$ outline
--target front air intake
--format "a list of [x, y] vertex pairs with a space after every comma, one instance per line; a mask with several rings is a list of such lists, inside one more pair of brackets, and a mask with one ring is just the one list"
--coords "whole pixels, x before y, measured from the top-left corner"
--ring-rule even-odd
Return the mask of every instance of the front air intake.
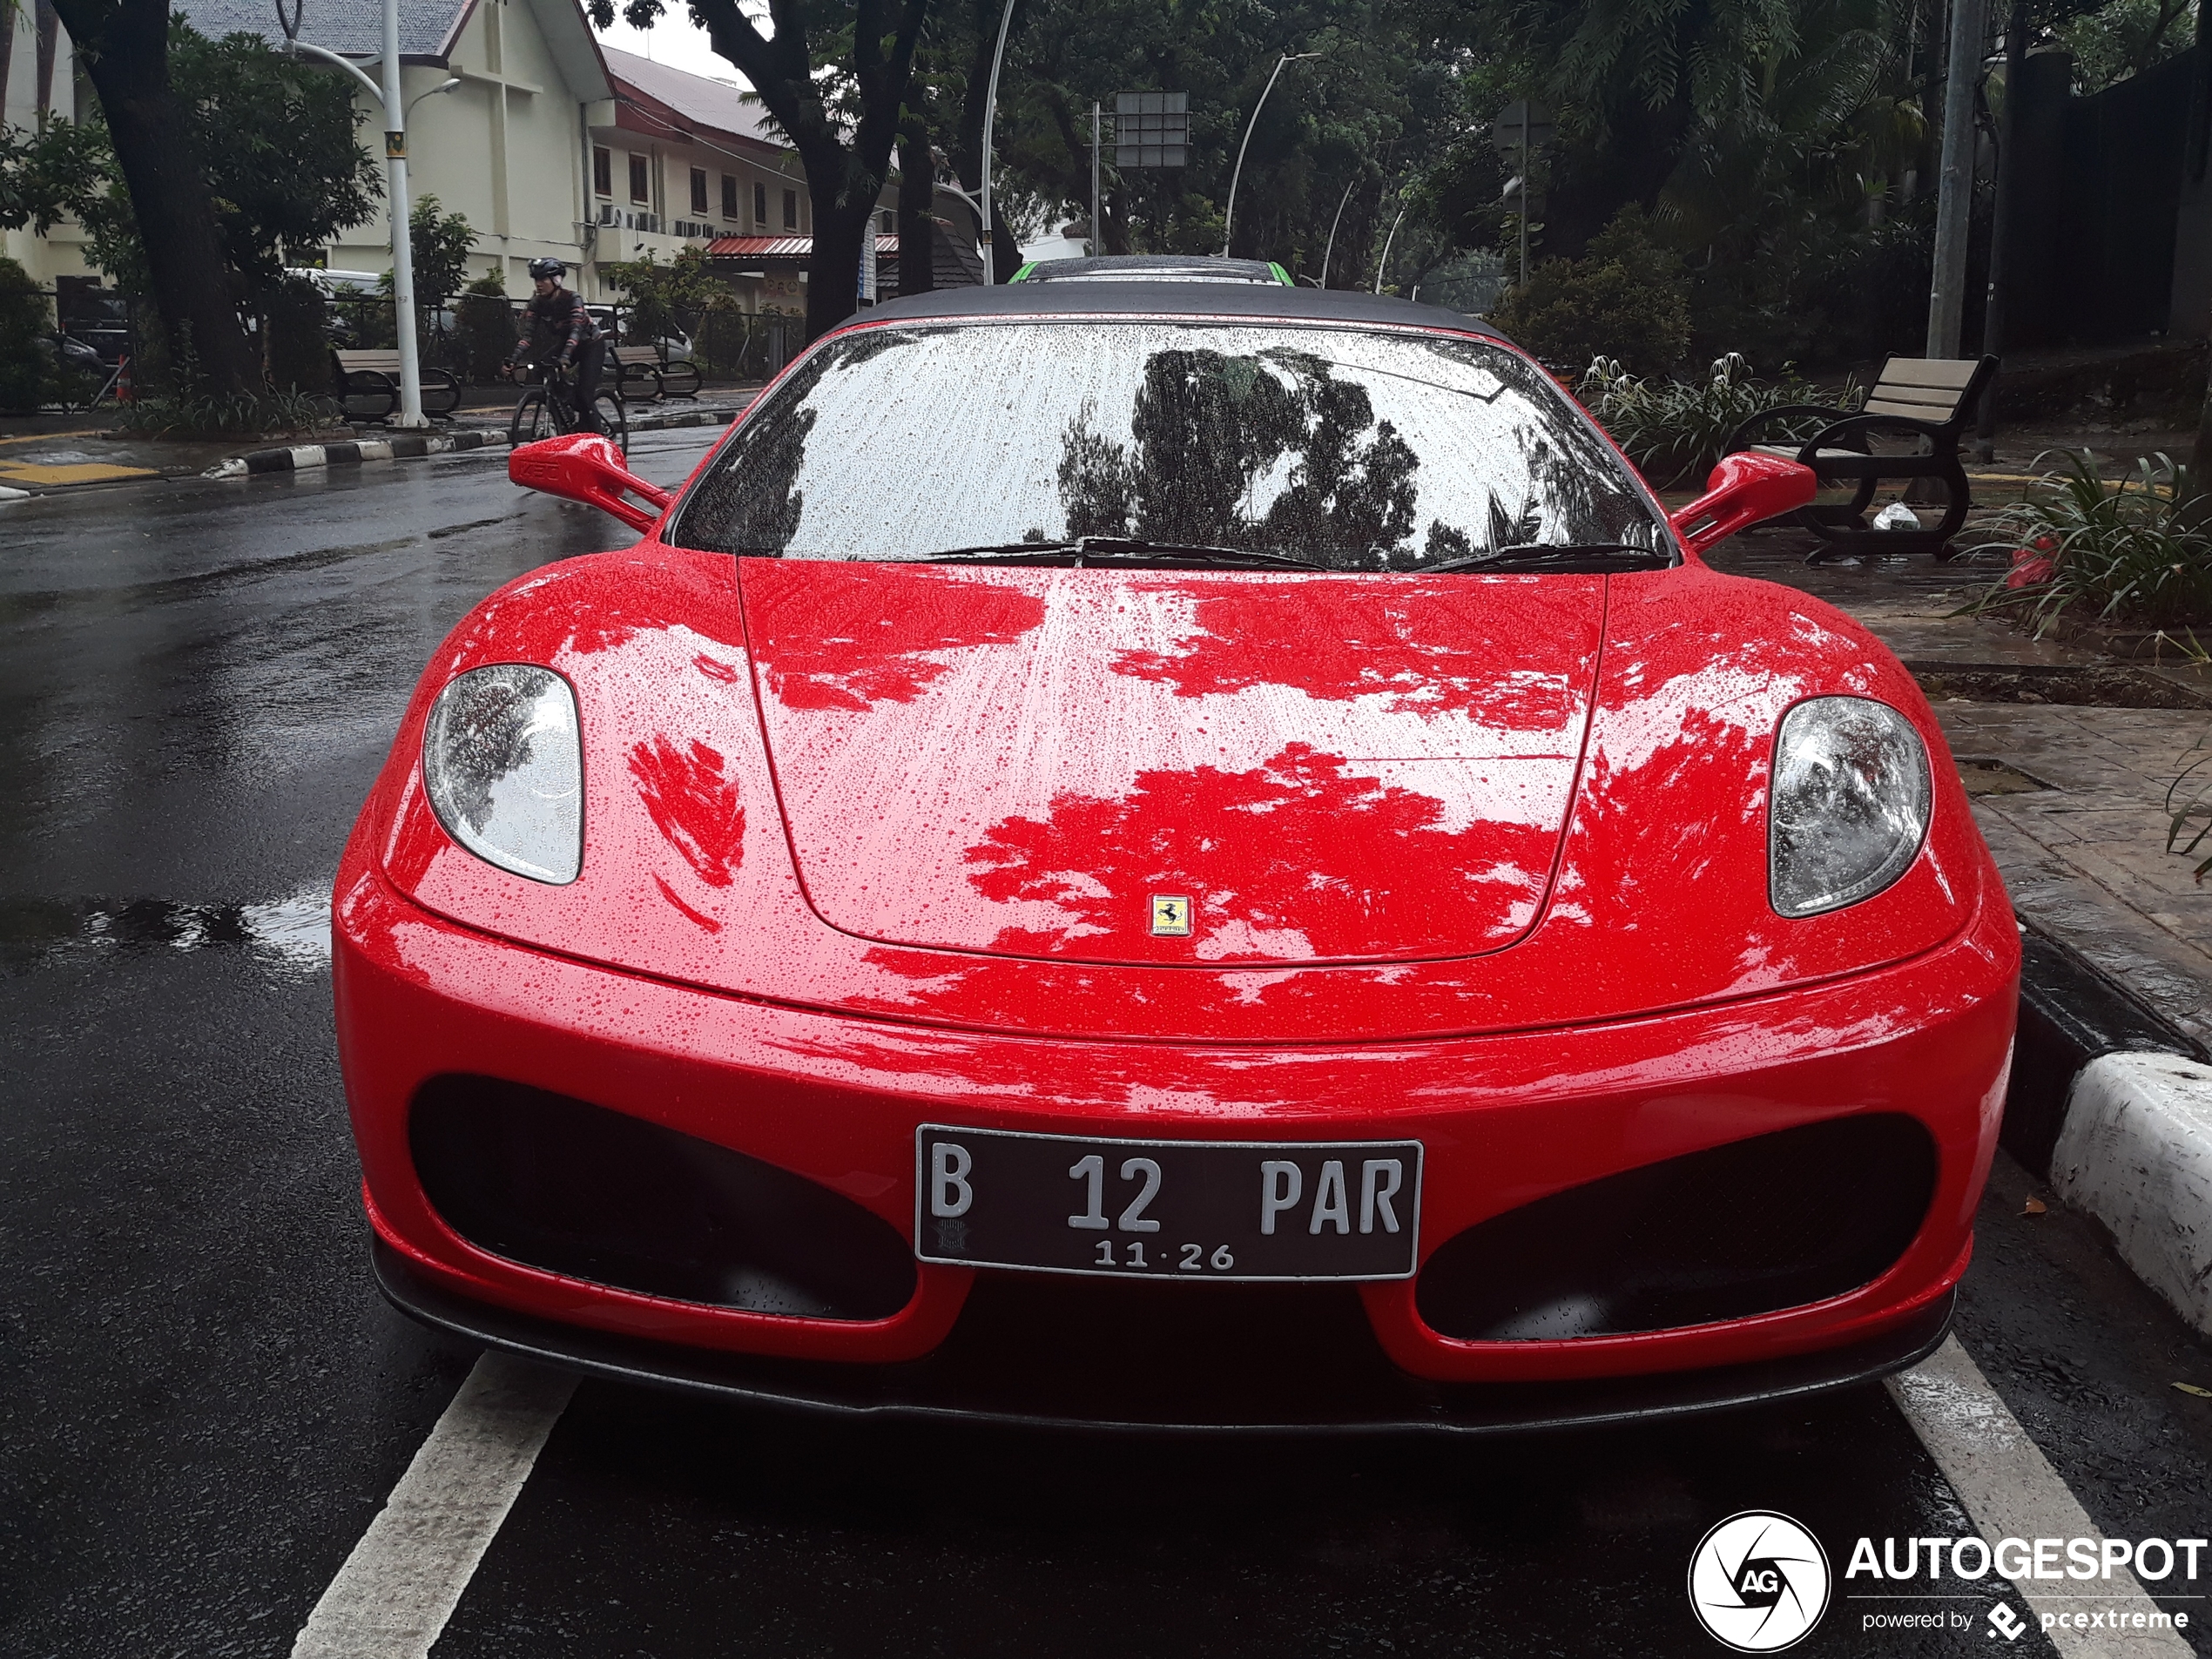
[[1431, 1329], [1453, 1339], [1497, 1341], [1580, 1338], [1652, 1331], [1739, 1318], [1823, 1300], [1872, 1282], [1898, 1259], [1918, 1232], [1933, 1194], [1938, 1159], [1932, 1138], [1915, 1118], [1886, 1113], [1833, 1120], [1764, 1135], [1608, 1177], [1507, 1211], [1457, 1234], [1435, 1251], [1416, 1283], [1416, 1309]]
[[907, 1239], [871, 1211], [812, 1181], [705, 1140], [567, 1096], [489, 1077], [451, 1074], [426, 1082], [413, 1101], [408, 1138], [417, 1176], [431, 1204], [455, 1232], [482, 1249], [523, 1264], [629, 1291], [764, 1313], [847, 1320], [887, 1318], [912, 1300], [917, 1276]]

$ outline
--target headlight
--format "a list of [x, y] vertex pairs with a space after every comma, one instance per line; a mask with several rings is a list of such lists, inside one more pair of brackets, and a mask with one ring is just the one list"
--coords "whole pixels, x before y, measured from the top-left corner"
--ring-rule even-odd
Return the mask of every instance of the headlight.
[[440, 694], [425, 728], [423, 763], [428, 795], [441, 824], [459, 844], [495, 866], [540, 881], [563, 885], [576, 880], [581, 865], [582, 769], [577, 703], [567, 682], [545, 668], [500, 664], [457, 676]]
[[1777, 736], [1769, 803], [1770, 901], [1784, 916], [1805, 917], [1853, 904], [1886, 888], [1907, 869], [1918, 853], [1930, 818], [1932, 793], [1928, 758], [1919, 736], [1906, 718], [1887, 705], [1856, 697], [1824, 697], [1799, 703], [1785, 714]]

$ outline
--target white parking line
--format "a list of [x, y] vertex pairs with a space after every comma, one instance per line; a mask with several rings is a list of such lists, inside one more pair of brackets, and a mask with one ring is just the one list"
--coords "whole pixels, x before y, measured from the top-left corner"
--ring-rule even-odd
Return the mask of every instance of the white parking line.
[[482, 1357], [295, 1638], [292, 1659], [426, 1659], [522, 1487], [576, 1386], [576, 1379], [503, 1354], [488, 1352]]
[[[1935, 1460], [1986, 1541], [2102, 1537], [2063, 1481], [1952, 1335], [1921, 1366], [1886, 1379], [1890, 1393]], [[2195, 1649], [2173, 1630], [2053, 1627], [2044, 1632], [2064, 1659], [2193, 1659]], [[2080, 1616], [2090, 1605], [2077, 1581], [2015, 1578], [2013, 1582], [2035, 1615]], [[2095, 1607], [2114, 1608], [2132, 1625], [2134, 1615], [2161, 1611], [2123, 1565], [2096, 1584]]]

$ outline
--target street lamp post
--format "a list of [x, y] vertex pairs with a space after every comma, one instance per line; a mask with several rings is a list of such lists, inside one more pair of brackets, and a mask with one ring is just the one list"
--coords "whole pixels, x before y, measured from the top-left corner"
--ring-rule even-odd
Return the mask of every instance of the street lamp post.
[[990, 186], [995, 105], [1003, 53], [1016, 0], [1006, 0], [995, 44], [988, 85], [982, 137], [980, 192], [981, 226], [983, 284], [988, 287], [995, 282], [990, 207]]
[[1257, 104], [1241, 141], [1224, 213], [1224, 237], [1221, 257], [1228, 258], [1230, 251], [1230, 233], [1233, 222], [1234, 205], [1243, 163], [1251, 135], [1265, 102], [1283, 69], [1289, 62], [1317, 58], [1322, 55], [1317, 51], [1302, 54], [1286, 54], [1280, 57]]
[[1352, 181], [1348, 182], [1332, 220], [1318, 286], [1325, 289], [1327, 274], [1332, 254], [1334, 240], [1343, 212], [1358, 179], [1356, 174]]
[[414, 307], [414, 287], [407, 180], [406, 130], [407, 107], [402, 102], [396, 0], [382, 0], [381, 85], [356, 65], [334, 52], [297, 38], [300, 21], [297, 8], [288, 18], [281, 3], [277, 10], [291, 52], [306, 54], [346, 71], [379, 103], [384, 112], [397, 341], [400, 359], [401, 401], [391, 424], [404, 428], [421, 428], [428, 424], [422, 412], [418, 347]]

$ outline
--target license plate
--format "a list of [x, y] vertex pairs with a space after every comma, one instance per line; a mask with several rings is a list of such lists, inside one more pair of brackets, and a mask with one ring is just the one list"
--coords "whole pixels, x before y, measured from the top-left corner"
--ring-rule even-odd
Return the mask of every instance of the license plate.
[[925, 1125], [917, 1131], [916, 1253], [922, 1261], [1069, 1273], [1193, 1280], [1374, 1280], [1410, 1278], [1414, 1271], [1423, 1147], [1419, 1142], [1248, 1143], [1109, 1140]]

